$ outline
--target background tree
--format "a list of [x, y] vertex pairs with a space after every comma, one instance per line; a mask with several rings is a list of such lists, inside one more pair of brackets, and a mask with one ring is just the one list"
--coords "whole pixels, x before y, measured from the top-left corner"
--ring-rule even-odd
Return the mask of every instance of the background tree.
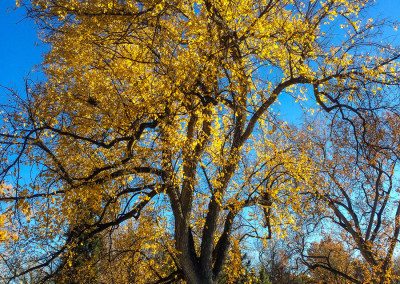
[[[146, 216], [152, 216], [152, 220], [168, 216], [169, 225], [165, 237], [173, 236], [174, 253], [165, 258], [164, 268], [176, 257], [171, 274], [190, 283], [215, 283], [224, 271], [240, 272], [241, 243], [241, 234], [266, 240], [273, 233], [284, 236], [284, 229], [290, 227], [293, 211], [301, 211], [304, 206], [298, 198], [286, 198], [289, 210], [275, 210], [273, 219], [270, 212], [283, 192], [289, 197], [316, 185], [311, 179], [320, 164], [310, 163], [309, 144], [293, 147], [293, 132], [287, 123], [275, 121], [272, 106], [286, 92], [297, 100], [314, 99], [323, 111], [340, 113], [345, 121], [375, 112], [388, 103], [386, 86], [398, 84], [398, 49], [379, 41], [381, 23], [363, 19], [361, 12], [370, 5], [370, 1], [299, 1], [295, 0], [217, 1], [146, 0], [142, 1], [87, 1], [33, 0], [21, 3], [40, 26], [43, 39], [51, 47], [43, 62], [44, 80], [28, 86], [26, 97], [15, 100], [15, 105], [4, 107], [1, 140], [1, 178], [13, 186], [3, 191], [0, 200], [5, 231], [13, 237], [2, 243], [2, 275], [4, 282], [24, 279], [34, 270], [44, 280], [53, 279], [64, 266], [74, 262], [75, 253], [81, 242], [107, 236], [114, 238], [115, 228], [133, 219], [138, 222], [136, 229], [149, 226], [141, 232], [162, 229], [160, 224], [149, 222]], [[26, 177], [25, 166], [35, 168], [31, 182]], [[144, 235], [142, 245], [153, 243], [151, 235]], [[154, 272], [155, 281], [163, 281], [167, 276]]]
[[340, 242], [335, 242], [329, 236], [318, 242], [314, 242], [308, 250], [307, 253], [307, 264], [311, 269], [312, 278], [316, 280], [317, 283], [353, 283], [341, 275], [341, 273], [347, 276], [351, 276], [356, 279], [357, 262]]
[[[306, 263], [311, 267], [323, 267], [332, 272], [342, 276], [356, 283], [388, 283], [392, 278], [391, 272], [392, 260], [398, 240], [400, 225], [399, 220], [400, 209], [397, 197], [398, 185], [398, 179], [396, 175], [398, 159], [398, 130], [399, 118], [397, 114], [390, 114], [383, 108], [379, 116], [373, 115], [347, 121], [334, 121], [328, 132], [315, 138], [315, 144], [320, 150], [321, 170], [318, 175], [319, 189], [316, 194], [320, 201], [324, 202], [328, 208], [321, 214], [331, 220], [327, 233], [333, 233], [340, 238], [335, 242], [342, 242], [348, 247], [358, 251], [362, 259], [358, 262], [364, 266], [361, 279], [356, 275], [356, 271], [347, 271], [351, 266], [345, 266], [346, 270], [334, 268], [334, 264], [326, 266], [327, 259], [323, 260], [324, 266], [318, 258]], [[306, 259], [312, 258], [310, 254]], [[312, 140], [313, 135], [309, 133]]]

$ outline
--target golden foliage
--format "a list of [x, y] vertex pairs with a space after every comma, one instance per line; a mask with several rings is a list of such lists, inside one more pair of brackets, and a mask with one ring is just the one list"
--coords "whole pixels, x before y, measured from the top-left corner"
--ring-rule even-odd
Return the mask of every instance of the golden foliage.
[[[44, 59], [42, 70], [45, 76], [44, 81], [29, 87], [26, 99], [17, 100], [16, 106], [5, 113], [2, 134], [2, 177], [13, 185], [13, 191], [1, 194], [3, 216], [14, 229], [18, 239], [5, 242], [5, 251], [25, 249], [20, 257], [8, 261], [16, 263], [13, 270], [1, 267], [4, 279], [55, 278], [72, 260], [71, 268], [82, 269], [74, 256], [81, 247], [99, 237], [115, 262], [95, 261], [98, 256], [89, 251], [84, 253], [90, 265], [80, 274], [96, 278], [96, 269], [109, 274], [115, 271], [115, 281], [122, 283], [179, 278], [191, 283], [215, 283], [227, 263], [232, 277], [239, 274], [241, 263], [237, 259], [242, 238], [236, 230], [245, 219], [250, 229], [242, 234], [254, 233], [265, 242], [272, 234], [285, 236], [285, 230], [294, 226], [293, 213], [301, 214], [306, 204], [302, 204], [298, 194], [314, 188], [319, 163], [311, 163], [313, 145], [299, 143], [302, 134], [296, 127], [280, 120], [277, 114], [278, 99], [288, 94], [298, 105], [311, 98], [317, 103], [308, 109], [307, 116], [311, 116], [315, 109], [351, 113], [355, 118], [363, 104], [379, 109], [385, 102], [385, 86], [398, 84], [398, 51], [389, 45], [369, 43], [372, 37], [379, 35], [379, 25], [357, 16], [370, 4], [367, 0], [326, 1], [268, 0], [215, 1], [155, 0], [135, 1], [33, 0], [20, 2], [43, 31], [41, 39], [51, 47]], [[19, 182], [18, 164], [37, 167], [33, 182]], [[133, 262], [136, 271], [125, 271]], [[36, 270], [39, 276], [30, 276]]]

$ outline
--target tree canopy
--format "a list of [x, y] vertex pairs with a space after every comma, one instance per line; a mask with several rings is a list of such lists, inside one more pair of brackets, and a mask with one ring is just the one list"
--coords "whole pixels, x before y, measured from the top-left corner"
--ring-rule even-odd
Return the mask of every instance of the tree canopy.
[[[171, 283], [178, 280], [193, 283], [217, 283], [223, 277], [228, 284], [239, 278], [244, 268], [242, 255], [253, 238], [267, 246], [271, 237], [284, 237], [313, 212], [329, 218], [344, 230], [343, 236], [351, 239], [365, 260], [370, 282], [385, 283], [391, 279], [391, 261], [400, 229], [399, 212], [393, 194], [396, 186], [395, 167], [398, 157], [399, 49], [384, 36], [391, 23], [365, 18], [365, 12], [374, 2], [366, 0], [243, 0], [239, 1], [211, 0], [188, 1], [180, 0], [108, 1], [100, 0], [33, 0], [17, 1], [38, 24], [43, 41], [50, 46], [42, 65], [43, 81], [27, 82], [26, 95], [11, 93], [14, 102], [2, 107], [0, 162], [2, 185], [0, 198], [1, 222], [1, 281], [76, 283]], [[279, 110], [297, 106], [304, 108], [304, 121], [293, 122], [279, 115]], [[384, 253], [374, 244], [389, 244], [389, 258], [381, 260]], [[354, 204], [360, 196], [368, 201]], [[384, 226], [393, 230], [381, 233]]]

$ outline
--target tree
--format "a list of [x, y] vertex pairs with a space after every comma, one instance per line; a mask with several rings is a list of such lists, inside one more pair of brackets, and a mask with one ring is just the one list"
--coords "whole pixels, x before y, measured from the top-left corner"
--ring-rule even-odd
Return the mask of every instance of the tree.
[[[390, 113], [382, 108], [380, 115], [364, 116], [357, 120], [345, 121], [334, 121], [329, 133], [309, 135], [308, 138], [314, 140], [320, 154], [315, 153], [316, 156], [320, 155], [320, 159], [315, 159], [320, 165], [321, 170], [318, 174], [319, 189], [315, 194], [321, 203], [325, 203], [326, 209], [321, 215], [331, 220], [330, 227], [335, 226], [330, 233], [334, 232], [339, 239], [335, 242], [340, 242], [359, 252], [359, 261], [362, 272], [359, 276], [354, 269], [349, 271], [350, 264], [340, 268], [333, 265], [327, 265], [327, 259], [314, 259], [309, 253], [305, 258], [305, 263], [312, 268], [322, 267], [335, 274], [355, 283], [388, 283], [396, 278], [392, 271], [392, 260], [398, 240], [400, 229], [400, 206], [397, 198], [399, 181], [397, 176], [399, 156], [399, 141], [398, 136], [399, 116]], [[333, 246], [331, 239], [323, 241], [329, 246]], [[347, 135], [352, 132], [356, 134]]]
[[[366, 0], [332, 1], [264, 0], [242, 1], [183, 1], [179, 0], [111, 1], [34, 0], [20, 3], [41, 28], [43, 40], [51, 46], [43, 62], [44, 81], [28, 85], [26, 98], [16, 97], [15, 104], [4, 108], [1, 141], [1, 176], [6, 187], [0, 198], [4, 231], [11, 236], [2, 243], [2, 275], [4, 281], [24, 280], [33, 272], [44, 281], [53, 279], [64, 266], [74, 262], [80, 242], [111, 236], [129, 220], [137, 222], [137, 227], [160, 226], [148, 219], [166, 218], [171, 223], [164, 237], [173, 236], [174, 251], [165, 250], [163, 271], [174, 268], [170, 275], [152, 273], [155, 282], [182, 280], [192, 283], [215, 283], [225, 270], [234, 274], [239, 272], [241, 250], [247, 237], [266, 239], [274, 234], [285, 235], [284, 228], [292, 226], [291, 211], [301, 211], [303, 207], [295, 193], [315, 186], [311, 179], [317, 170], [307, 149], [309, 145], [294, 146], [296, 131], [286, 123], [277, 119], [272, 106], [284, 94], [289, 94], [298, 102], [312, 97], [322, 111], [348, 114], [348, 119], [373, 113], [391, 103], [387, 98], [388, 86], [398, 85], [398, 49], [380, 42], [382, 23], [364, 19], [360, 13], [371, 4]], [[289, 210], [274, 210], [281, 195], [293, 197], [284, 199]], [[152, 244], [151, 235], [141, 236], [143, 246]], [[23, 179], [29, 167], [34, 168], [32, 180]], [[168, 265], [173, 258], [177, 264]]]
[[299, 283], [298, 278], [295, 272], [291, 263], [293, 253], [287, 245], [286, 238], [278, 241], [274, 240], [273, 244], [266, 248], [262, 248], [259, 255], [261, 270], [267, 275], [270, 282], [274, 284], [279, 283], [286, 284], [295, 283]]
[[319, 283], [353, 283], [341, 275], [341, 273], [345, 275], [356, 279], [355, 274], [356, 276], [357, 263], [356, 261], [344, 247], [341, 243], [333, 241], [329, 236], [318, 242], [314, 242], [308, 250], [307, 260], [307, 264], [311, 269], [312, 278]]

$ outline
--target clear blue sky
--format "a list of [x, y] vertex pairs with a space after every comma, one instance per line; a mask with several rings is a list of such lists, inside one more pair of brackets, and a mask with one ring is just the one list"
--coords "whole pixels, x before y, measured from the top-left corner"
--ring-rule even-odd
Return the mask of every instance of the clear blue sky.
[[[24, 79], [33, 68], [36, 65], [41, 63], [44, 49], [44, 45], [38, 45], [39, 41], [37, 37], [37, 32], [34, 23], [30, 20], [24, 18], [25, 11], [21, 8], [13, 11], [15, 4], [15, 0], [0, 0], [0, 34], [3, 42], [0, 45], [0, 85], [20, 89], [20, 90], [24, 88]], [[1, 90], [0, 95], [2, 95]]]
[[[44, 46], [40, 45], [34, 23], [28, 19], [24, 19], [24, 8], [15, 9], [15, 0], [0, 0], [0, 31], [2, 42], [0, 45], [0, 85], [15, 88], [21, 91], [24, 87], [24, 79], [36, 64], [40, 64], [44, 50]], [[377, 0], [377, 8], [371, 11], [371, 17], [376, 18], [377, 14], [383, 17], [391, 17], [400, 21], [400, 0]]]

